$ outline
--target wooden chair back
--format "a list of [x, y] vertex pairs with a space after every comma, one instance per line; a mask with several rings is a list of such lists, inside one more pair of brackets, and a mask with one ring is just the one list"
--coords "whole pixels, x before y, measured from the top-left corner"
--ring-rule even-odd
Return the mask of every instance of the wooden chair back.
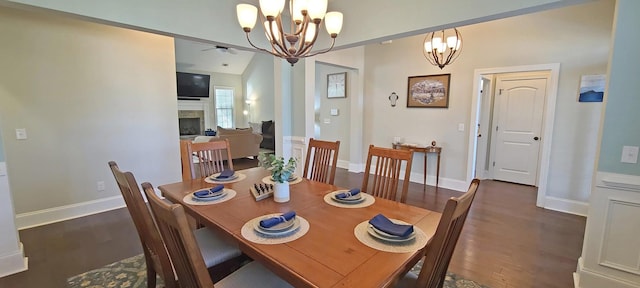
[[202, 256], [194, 235], [187, 221], [187, 218], [183, 206], [179, 204], [172, 204], [165, 201], [157, 196], [153, 187], [150, 183], [144, 182], [142, 187], [148, 199], [159, 230], [165, 242], [166, 247], [173, 263], [178, 282], [180, 287], [213, 287], [213, 283]]
[[340, 144], [340, 141], [333, 142], [318, 140], [311, 138], [308, 145], [306, 159], [303, 173], [303, 177], [308, 179], [333, 185], [335, 178], [336, 168]]
[[229, 169], [233, 169], [233, 164], [231, 156], [230, 144], [228, 139], [223, 139], [225, 140], [215, 141], [194, 143], [188, 140], [181, 140], [180, 142], [182, 169], [182, 177], [183, 181], [199, 178], [203, 178], [222, 171], [225, 169], [224, 164], [226, 160]]
[[147, 278], [148, 287], [156, 287], [156, 273], [158, 273], [165, 283], [165, 288], [178, 287], [174, 275], [172, 266], [167, 252], [159, 232], [155, 224], [150, 211], [145, 202], [134, 176], [131, 172], [122, 172], [114, 161], [110, 161], [109, 166], [115, 178], [137, 231], [142, 245], [147, 267]]
[[[362, 191], [375, 196], [396, 201], [398, 190], [402, 164], [405, 163], [405, 171], [401, 195], [400, 202], [405, 203], [408, 190], [413, 154], [413, 150], [402, 150], [378, 147], [370, 144], [366, 164], [362, 187]], [[373, 174], [370, 174], [371, 164], [375, 162], [375, 170]], [[369, 187], [369, 178], [372, 177], [371, 185]]]
[[456, 198], [453, 197], [448, 200], [436, 231], [431, 241], [428, 245], [424, 263], [417, 280], [416, 287], [420, 287], [433, 288], [442, 287], [450, 261], [462, 229], [479, 185], [479, 179], [474, 179], [471, 183], [467, 192], [460, 197]]

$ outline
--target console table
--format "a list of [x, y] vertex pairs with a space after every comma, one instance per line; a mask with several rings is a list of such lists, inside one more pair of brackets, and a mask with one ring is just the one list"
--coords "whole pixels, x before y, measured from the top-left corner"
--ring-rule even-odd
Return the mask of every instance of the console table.
[[394, 149], [411, 150], [416, 152], [420, 152], [425, 154], [424, 159], [423, 179], [424, 183], [424, 188], [426, 189], [427, 164], [428, 153], [433, 153], [437, 154], [437, 160], [436, 183], [436, 188], [438, 187], [439, 181], [440, 159], [442, 147], [432, 146], [427, 146], [425, 147], [400, 143], [392, 144]]

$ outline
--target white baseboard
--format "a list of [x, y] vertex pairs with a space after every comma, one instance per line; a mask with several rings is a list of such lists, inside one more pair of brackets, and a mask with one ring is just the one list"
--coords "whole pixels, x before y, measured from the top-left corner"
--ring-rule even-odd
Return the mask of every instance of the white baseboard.
[[546, 195], [545, 200], [544, 208], [547, 209], [567, 213], [586, 217], [588, 212], [589, 207], [589, 203], [585, 202], [578, 201], [547, 196]]
[[349, 169], [350, 165], [350, 162], [346, 160], [337, 160], [337, 164], [336, 165], [338, 168]]
[[0, 278], [17, 273], [28, 270], [28, 258], [24, 256], [24, 248], [22, 244], [23, 243], [19, 243], [19, 250], [9, 254], [0, 257]]
[[[443, 188], [457, 191], [462, 192], [467, 192], [469, 184], [464, 181], [453, 179], [440, 177], [438, 185], [439, 188]], [[412, 172], [410, 178], [411, 182], [423, 184], [424, 182], [424, 174], [420, 172]], [[427, 175], [427, 185], [434, 186], [436, 185], [436, 176], [432, 175]]]
[[611, 288], [638, 288], [637, 282], [630, 282], [623, 279], [615, 278], [610, 275], [606, 275], [592, 270], [583, 266], [582, 256], [578, 260], [578, 268], [574, 276], [574, 284], [576, 288], [604, 288], [602, 287]]
[[115, 196], [111, 197], [74, 204], [51, 208], [32, 212], [17, 214], [16, 217], [16, 225], [19, 231], [20, 230], [71, 219], [125, 207], [125, 204], [122, 196]]
[[354, 173], [360, 173], [364, 172], [364, 164], [360, 163], [349, 163], [348, 167], [348, 171]]

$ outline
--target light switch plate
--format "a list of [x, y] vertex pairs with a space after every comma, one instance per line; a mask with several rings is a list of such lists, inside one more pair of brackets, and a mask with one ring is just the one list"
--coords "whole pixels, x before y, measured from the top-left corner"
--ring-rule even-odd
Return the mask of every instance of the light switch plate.
[[623, 146], [621, 160], [622, 163], [630, 163], [634, 164], [637, 163], [638, 159], [639, 147], [637, 146]]
[[331, 122], [330, 118], [325, 118], [324, 120], [324, 124], [330, 124]]
[[464, 125], [465, 127], [464, 123], [459, 123], [458, 126], [458, 131], [463, 132], [465, 128]]
[[27, 133], [25, 128], [17, 128], [15, 129], [16, 133], [16, 139], [19, 140], [23, 140], [27, 139]]
[[338, 116], [339, 114], [339, 110], [335, 108], [334, 108], [330, 110], [330, 115], [333, 116]]

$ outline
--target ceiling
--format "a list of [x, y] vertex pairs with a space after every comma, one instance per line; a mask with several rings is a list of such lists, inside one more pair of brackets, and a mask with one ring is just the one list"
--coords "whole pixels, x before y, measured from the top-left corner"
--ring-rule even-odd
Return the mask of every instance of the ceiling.
[[241, 75], [255, 53], [234, 48], [222, 49], [216, 49], [216, 44], [198, 42], [176, 38], [175, 39], [176, 67], [177, 71], [195, 71], [223, 73]]

